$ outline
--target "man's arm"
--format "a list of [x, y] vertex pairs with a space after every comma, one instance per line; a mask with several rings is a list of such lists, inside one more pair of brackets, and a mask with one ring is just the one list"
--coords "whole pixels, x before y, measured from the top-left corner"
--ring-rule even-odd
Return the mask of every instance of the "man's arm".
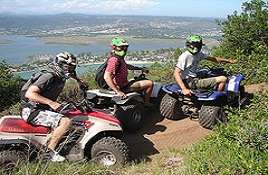
[[105, 72], [104, 75], [104, 79], [109, 87], [117, 94], [120, 96], [125, 97], [127, 96], [119, 89], [120, 88], [116, 86], [113, 81], [112, 74], [109, 72]]
[[217, 63], [229, 63], [233, 64], [237, 62], [236, 61], [231, 59], [227, 60], [229, 59], [226, 59], [218, 57], [212, 57], [210, 56], [206, 58], [207, 60]]
[[31, 101], [36, 102], [42, 104], [48, 105], [54, 110], [55, 110], [60, 107], [60, 104], [47, 98], [40, 95], [40, 90], [38, 86], [32, 85], [28, 88], [28, 89], [25, 94], [25, 97], [29, 99]]
[[184, 83], [181, 77], [182, 75], [182, 70], [177, 67], [176, 67], [174, 72], [174, 76], [176, 81], [181, 88], [184, 95], [189, 96], [191, 95], [190, 89], [187, 88]]

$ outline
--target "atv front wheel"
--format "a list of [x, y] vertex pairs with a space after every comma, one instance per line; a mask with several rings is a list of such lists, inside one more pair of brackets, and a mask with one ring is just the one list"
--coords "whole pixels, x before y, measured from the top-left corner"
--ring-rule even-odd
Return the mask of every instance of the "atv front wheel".
[[208, 129], [212, 129], [214, 128], [216, 124], [221, 123], [227, 123], [227, 118], [225, 113], [224, 112], [222, 107], [216, 106], [205, 106], [203, 105], [200, 110], [199, 113], [199, 122], [201, 126]]
[[170, 95], [169, 94], [165, 94], [165, 95], [162, 99], [160, 105], [160, 114], [164, 117], [171, 120], [178, 120], [184, 117], [181, 111], [180, 105], [178, 100], [174, 98]]
[[128, 152], [128, 148], [126, 144], [122, 141], [113, 137], [105, 137], [95, 143], [92, 147], [91, 152], [91, 157], [93, 160], [94, 161], [105, 166], [124, 165], [127, 163], [129, 157]]
[[135, 132], [142, 127], [142, 125], [144, 117], [144, 106], [141, 104], [136, 104], [138, 105], [134, 105], [120, 106], [116, 113], [116, 116], [122, 124], [124, 129], [128, 132]]
[[5, 150], [0, 152], [0, 168], [1, 168], [0, 172], [2, 172], [8, 174], [12, 173], [15, 169], [15, 168], [19, 166], [24, 162], [27, 160], [26, 154], [24, 152], [16, 150]]

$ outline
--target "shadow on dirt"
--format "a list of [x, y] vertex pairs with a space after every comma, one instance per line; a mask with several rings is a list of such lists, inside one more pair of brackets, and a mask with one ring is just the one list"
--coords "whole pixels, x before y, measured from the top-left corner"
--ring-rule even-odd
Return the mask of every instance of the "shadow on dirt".
[[160, 153], [159, 152], [154, 146], [154, 143], [153, 143], [148, 139], [143, 136], [146, 134], [150, 135], [159, 132], [163, 132], [166, 130], [166, 126], [157, 123], [161, 122], [164, 118], [160, 116], [160, 114], [158, 110], [152, 109], [154, 110], [146, 110], [146, 117], [144, 122], [144, 126], [140, 130], [135, 133], [127, 133], [124, 135], [124, 139], [128, 146], [129, 146], [130, 152], [130, 159], [136, 162], [145, 161], [151, 161], [151, 160], [148, 156]]

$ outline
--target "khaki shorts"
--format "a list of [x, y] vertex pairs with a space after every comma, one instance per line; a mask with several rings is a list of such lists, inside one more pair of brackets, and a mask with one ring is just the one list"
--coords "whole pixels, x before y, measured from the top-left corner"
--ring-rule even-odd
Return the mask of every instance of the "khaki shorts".
[[[34, 112], [32, 112], [30, 108], [23, 108], [22, 113], [22, 117], [25, 121], [29, 122], [34, 125], [38, 125], [52, 128], [56, 128], [58, 126], [61, 119], [61, 118], [65, 117], [62, 114], [47, 110], [38, 110]], [[28, 121], [29, 116], [34, 113], [36, 113], [33, 115], [35, 115], [32, 120]]]
[[200, 79], [196, 78], [189, 82], [188, 84], [191, 89], [212, 89], [217, 85], [217, 81], [216, 77], [214, 77], [210, 78]]
[[135, 80], [131, 80], [126, 86], [121, 89], [124, 93], [127, 93], [132, 92], [137, 90], [134, 88], [136, 83], [139, 81]]

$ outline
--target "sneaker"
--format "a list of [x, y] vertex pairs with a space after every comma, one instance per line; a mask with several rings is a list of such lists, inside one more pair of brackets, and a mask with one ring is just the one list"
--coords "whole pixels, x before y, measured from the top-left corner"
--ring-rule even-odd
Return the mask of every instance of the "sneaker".
[[50, 155], [50, 160], [53, 162], [61, 162], [65, 160], [66, 160], [66, 158], [60, 155], [59, 154], [58, 152], [51, 150]]

